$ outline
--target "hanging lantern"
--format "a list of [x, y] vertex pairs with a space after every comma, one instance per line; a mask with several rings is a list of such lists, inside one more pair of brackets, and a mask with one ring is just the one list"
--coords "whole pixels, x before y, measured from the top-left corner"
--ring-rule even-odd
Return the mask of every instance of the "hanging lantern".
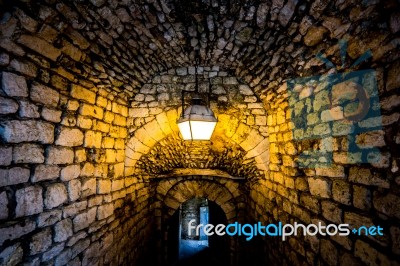
[[[198, 61], [199, 63], [198, 52], [196, 57], [195, 76], [195, 91], [190, 91], [182, 90], [182, 110], [181, 115], [177, 122], [180, 132], [184, 140], [210, 140], [211, 137], [216, 125], [217, 120], [213, 112], [209, 107], [210, 106], [204, 104], [202, 99], [199, 95], [198, 84], [197, 71]], [[184, 93], [193, 93], [191, 103], [188, 107], [184, 108]], [[209, 89], [207, 103], [209, 103], [210, 90]]]
[[217, 121], [212, 110], [207, 106], [202, 104], [202, 99], [196, 94], [192, 99], [191, 104], [184, 111], [182, 105], [182, 112], [181, 116], [177, 122], [179, 129], [184, 140], [209, 140], [211, 137], [216, 125]]

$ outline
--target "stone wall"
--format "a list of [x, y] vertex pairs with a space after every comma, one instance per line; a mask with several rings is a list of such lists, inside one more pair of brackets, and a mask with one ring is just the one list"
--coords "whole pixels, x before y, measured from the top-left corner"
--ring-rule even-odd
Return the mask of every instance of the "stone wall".
[[[357, 236], [352, 234], [347, 237], [331, 236], [305, 236], [289, 237], [284, 243], [281, 239], [270, 237], [265, 239], [268, 255], [264, 259], [275, 264], [295, 264], [323, 262], [329, 265], [397, 265], [399, 258], [399, 231], [398, 224], [399, 212], [397, 206], [400, 200], [398, 195], [399, 157], [399, 116], [398, 79], [391, 74], [398, 63], [394, 62], [387, 67], [383, 67], [383, 63], [378, 59], [370, 63], [372, 70], [357, 72], [363, 76], [340, 75], [322, 69], [313, 75], [321, 74], [320, 82], [314, 83], [315, 79], [299, 84], [290, 79], [270, 84], [271, 90], [263, 95], [267, 110], [270, 148], [270, 163], [268, 176], [251, 187], [251, 211], [255, 219], [270, 223], [298, 223], [307, 224], [320, 222], [324, 225], [345, 223], [350, 225], [350, 229], [374, 225], [383, 227], [383, 236]], [[355, 83], [360, 84], [369, 96], [363, 101], [354, 101], [354, 97], [362, 97], [356, 92]], [[354, 112], [360, 112], [358, 105], [368, 104], [368, 112], [363, 114], [357, 121], [354, 116]], [[339, 81], [330, 80], [328, 87], [323, 78], [339, 76]], [[332, 55], [340, 52], [336, 45], [331, 51]], [[307, 80], [309, 77], [299, 75], [299, 80]], [[348, 54], [354, 52], [349, 46]], [[376, 72], [376, 77], [370, 72]]]
[[[212, 67], [205, 67], [199, 66], [197, 72], [199, 87], [199, 91], [207, 100], [207, 92], [209, 91], [210, 106], [219, 121], [216, 127], [215, 132], [209, 142], [197, 142], [193, 144], [181, 140], [176, 122], [181, 112], [181, 90], [195, 91], [195, 67], [184, 67], [170, 70], [155, 77], [143, 86], [132, 101], [129, 111], [128, 125], [130, 136], [127, 146], [125, 165], [125, 175], [139, 174], [146, 176], [150, 174], [154, 177], [158, 174], [167, 174], [175, 168], [201, 168], [220, 169], [228, 172], [233, 176], [251, 178], [258, 178], [264, 175], [264, 171], [268, 169], [268, 163], [267, 118], [263, 104], [250, 89], [248, 85], [216, 66]], [[191, 97], [190, 93], [184, 98], [186, 107]]]
[[53, 265], [92, 265], [135, 261], [143, 251], [150, 228], [146, 217], [151, 217], [152, 210], [149, 204], [149, 185], [136, 180], [124, 178], [125, 141], [128, 135], [127, 125], [128, 109], [127, 94], [117, 94], [114, 88], [127, 86], [114, 71], [91, 59], [94, 47], [79, 33], [54, 17], [54, 10], [46, 6], [42, 6], [39, 17], [32, 17], [17, 7], [12, 14], [5, 13], [0, 26], [1, 48], [0, 135], [1, 139], [0, 156], [0, 264]]

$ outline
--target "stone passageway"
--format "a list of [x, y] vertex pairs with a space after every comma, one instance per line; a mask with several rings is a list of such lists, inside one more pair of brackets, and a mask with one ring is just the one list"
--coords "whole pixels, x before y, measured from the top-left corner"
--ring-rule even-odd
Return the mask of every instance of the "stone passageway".
[[[284, 240], [277, 236], [256, 236], [248, 242], [245, 235], [210, 239], [210, 252], [195, 259], [195, 263], [213, 265], [212, 259], [222, 252], [225, 265], [400, 265], [400, 58], [400, 2], [396, 0], [347, 1], [261, 0], [0, 0], [0, 265], [178, 265], [179, 208], [191, 199], [207, 199], [210, 205], [210, 221], [232, 223], [349, 225], [350, 230], [347, 236], [314, 234], [291, 236]], [[182, 109], [181, 100], [182, 90], [195, 91], [197, 79], [199, 95], [208, 96], [210, 107], [219, 121], [210, 140], [184, 141], [177, 125]], [[361, 226], [382, 228], [382, 234], [357, 233]]]

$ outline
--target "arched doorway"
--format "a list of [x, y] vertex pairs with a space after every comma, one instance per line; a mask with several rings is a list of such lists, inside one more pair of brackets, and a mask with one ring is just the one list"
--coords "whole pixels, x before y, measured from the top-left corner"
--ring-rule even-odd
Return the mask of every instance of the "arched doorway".
[[[158, 200], [155, 204], [156, 208], [156, 230], [159, 230], [161, 238], [157, 236], [155, 245], [160, 251], [158, 254], [159, 265], [177, 265], [179, 253], [179, 238], [179, 210], [181, 205], [194, 198], [203, 198], [208, 200], [209, 210], [209, 215], [215, 218], [221, 215], [224, 219], [217, 219], [215, 223], [231, 223], [243, 221], [244, 207], [246, 206], [242, 192], [245, 191], [242, 180], [237, 180], [221, 177], [196, 175], [192, 176], [164, 178], [157, 183], [156, 192], [156, 196]], [[226, 264], [219, 264], [237, 266], [241, 255], [238, 245], [238, 238], [235, 236], [228, 236], [229, 260]], [[212, 238], [208, 245], [219, 245]], [[216, 214], [213, 212], [217, 209]], [[216, 205], [215, 209], [212, 205]]]
[[219, 236], [215, 234], [208, 236], [204, 234], [203, 227], [200, 226], [198, 230], [189, 230], [188, 223], [196, 227], [200, 225], [212, 224], [213, 225], [222, 224], [226, 225], [228, 222], [225, 213], [216, 203], [205, 198], [193, 198], [181, 204], [178, 210], [170, 218], [168, 222], [168, 265], [177, 265], [181, 266], [190, 265], [190, 266], [203, 265], [211, 266], [218, 265], [230, 265], [229, 243], [230, 239], [226, 236]]

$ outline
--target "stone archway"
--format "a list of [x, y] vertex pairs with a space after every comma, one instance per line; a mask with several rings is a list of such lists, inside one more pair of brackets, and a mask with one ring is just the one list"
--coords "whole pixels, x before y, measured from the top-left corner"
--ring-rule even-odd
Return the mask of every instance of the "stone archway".
[[[225, 214], [228, 223], [244, 220], [243, 219], [245, 204], [240, 182], [226, 178], [207, 176], [187, 176], [171, 179], [167, 179], [160, 181], [156, 189], [156, 198], [159, 199], [156, 203], [157, 208], [156, 213], [157, 229], [161, 231], [162, 238], [157, 246], [162, 247], [162, 257], [159, 258], [159, 261], [167, 261], [168, 248], [166, 244], [168, 241], [168, 221], [179, 208], [181, 204], [195, 197], [201, 198], [205, 198], [213, 202], [220, 207]], [[239, 256], [238, 243], [236, 238], [230, 238], [229, 244], [231, 261], [231, 265], [236, 265]]]
[[[126, 145], [125, 173], [126, 177], [135, 174], [135, 170], [136, 164], [142, 156], [150, 152], [153, 147], [159, 142], [172, 134], [179, 135], [179, 130], [176, 124], [177, 117], [179, 116], [179, 110], [174, 109], [161, 113], [155, 116], [155, 119], [136, 130], [134, 134], [128, 141]], [[246, 152], [245, 159], [255, 159], [257, 168], [262, 171], [267, 171], [269, 162], [269, 143], [268, 138], [262, 136], [259, 132], [248, 125], [241, 122], [233, 116], [223, 114], [218, 116], [219, 121], [214, 132], [214, 136], [223, 136], [242, 148]]]

